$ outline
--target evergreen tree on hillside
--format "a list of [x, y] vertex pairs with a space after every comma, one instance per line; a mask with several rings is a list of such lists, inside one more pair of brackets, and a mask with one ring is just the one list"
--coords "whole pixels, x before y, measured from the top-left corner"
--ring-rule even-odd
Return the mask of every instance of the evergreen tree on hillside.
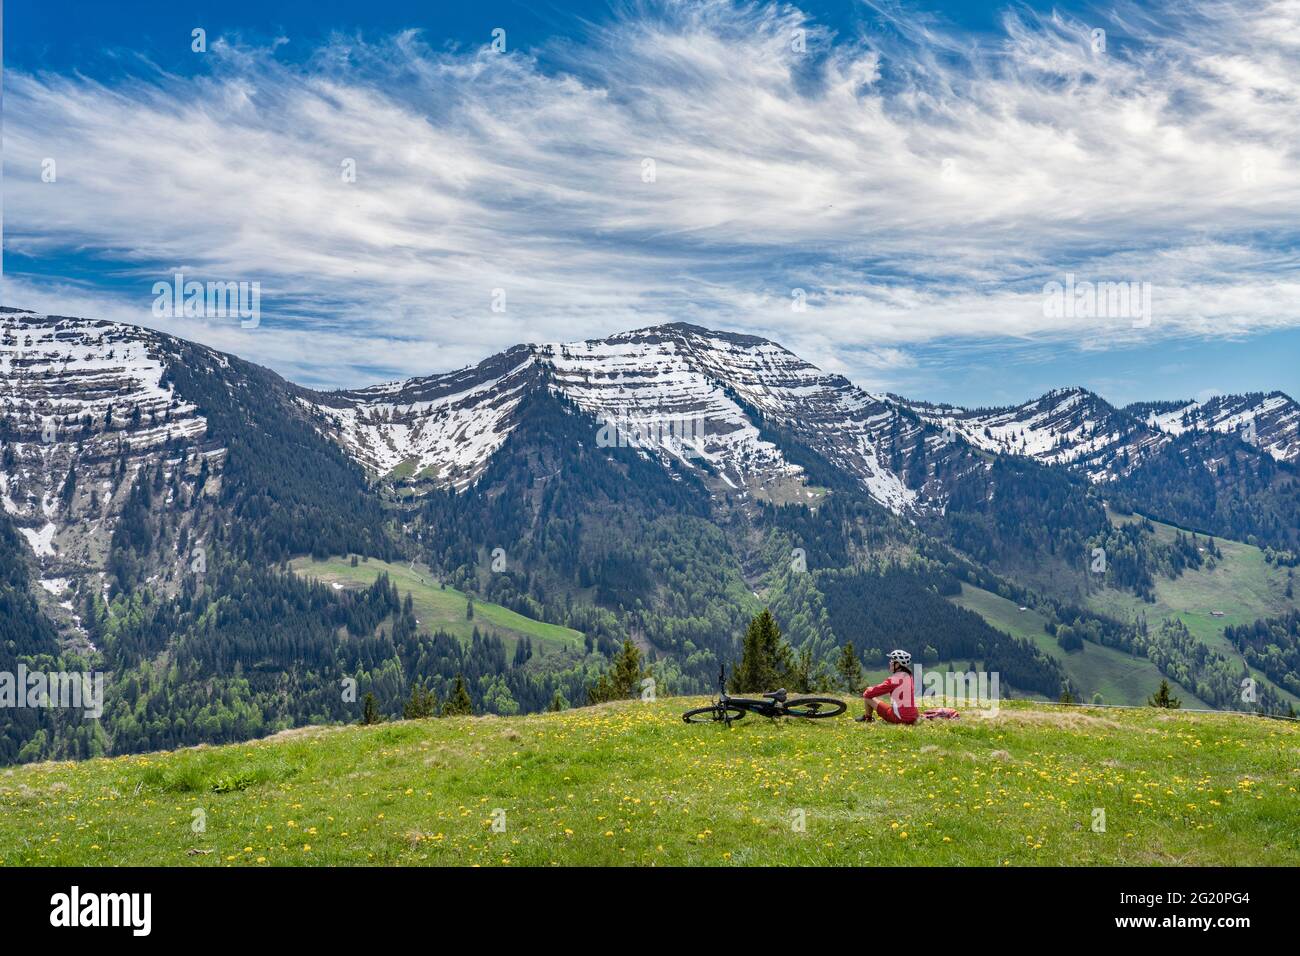
[[376, 700], [372, 692], [367, 692], [363, 700], [363, 713], [361, 721], [362, 725], [370, 725], [380, 722], [381, 717], [379, 713]]
[[839, 679], [842, 689], [852, 692], [862, 689], [864, 678], [863, 669], [852, 642], [850, 641], [841, 648], [836, 664], [836, 674]]
[[609, 669], [601, 675], [588, 690], [588, 703], [595, 704], [615, 700], [628, 699], [636, 694], [643, 679], [647, 674], [641, 663], [640, 649], [628, 638], [623, 643], [618, 653], [613, 660]]
[[443, 706], [441, 713], [442, 717], [455, 716], [467, 716], [473, 714], [473, 705], [467, 689], [463, 675], [457, 674], [454, 679], [453, 686], [446, 702]]
[[800, 693], [809, 693], [814, 691], [827, 690], [831, 688], [833, 681], [823, 664], [814, 657], [811, 646], [806, 642], [794, 656], [791, 668], [781, 680], [782, 684], [790, 690]]
[[419, 719], [433, 717], [437, 712], [437, 697], [433, 691], [421, 682], [415, 684], [412, 688], [411, 695], [403, 708], [403, 718], [408, 719]]
[[60, 491], [60, 498], [65, 509], [70, 505], [75, 495], [76, 487], [76, 474], [74, 466], [70, 465]]
[[752, 618], [744, 637], [741, 662], [734, 670], [731, 676], [729, 691], [740, 693], [760, 692], [775, 689], [794, 669], [793, 655], [788, 643], [783, 639], [778, 625], [769, 608]]
[[1167, 680], [1162, 679], [1158, 692], [1149, 698], [1148, 704], [1153, 707], [1169, 709], [1176, 709], [1181, 707], [1181, 700], [1172, 696], [1170, 688]]

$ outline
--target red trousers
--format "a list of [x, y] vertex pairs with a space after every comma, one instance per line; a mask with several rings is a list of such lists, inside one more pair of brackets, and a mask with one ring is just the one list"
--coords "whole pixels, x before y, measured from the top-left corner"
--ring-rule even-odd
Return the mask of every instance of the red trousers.
[[889, 700], [868, 700], [868, 705], [874, 706], [875, 712], [883, 719], [887, 722], [898, 724], [912, 724], [916, 722], [916, 718], [904, 719], [896, 714]]

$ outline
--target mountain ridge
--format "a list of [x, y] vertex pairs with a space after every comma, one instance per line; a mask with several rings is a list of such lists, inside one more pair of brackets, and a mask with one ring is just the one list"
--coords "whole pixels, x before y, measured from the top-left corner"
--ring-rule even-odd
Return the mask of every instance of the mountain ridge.
[[[954, 443], [994, 455], [1023, 455], [1045, 464], [1073, 467], [1094, 482], [1114, 482], [1187, 431], [1206, 430], [1240, 437], [1281, 463], [1300, 461], [1300, 406], [1280, 390], [1217, 397], [1203, 403], [1135, 403], [1120, 409], [1081, 385], [1063, 386], [1015, 405], [971, 408], [864, 390], [842, 376], [825, 373], [773, 340], [678, 321], [581, 341], [518, 344], [461, 369], [357, 388], [320, 391], [284, 381], [322, 433], [378, 479], [462, 489], [473, 482], [513, 428], [520, 397], [531, 388], [551, 388], [602, 421], [618, 422], [629, 433], [657, 427], [648, 447], [689, 467], [702, 461], [714, 469], [721, 491], [744, 495], [782, 484], [794, 495], [807, 492], [807, 476], [774, 445], [763, 439], [749, 409], [787, 430], [860, 482], [872, 498], [896, 513], [942, 513], [948, 490], [927, 480], [918, 459], [926, 459], [926, 474], [949, 467], [969, 471], [978, 467], [978, 457], [955, 454]], [[36, 346], [93, 329], [117, 342], [140, 341], [147, 356], [184, 340], [155, 329], [12, 310], [4, 312], [6, 344], [17, 344], [13, 323], [55, 322]], [[13, 357], [2, 367], [10, 388], [6, 409], [25, 411], [26, 432], [36, 434], [36, 412], [66, 418], [80, 406], [58, 410], [43, 391], [16, 396]], [[659, 426], [672, 421], [700, 422], [691, 442]], [[168, 440], [202, 428], [201, 416], [165, 431]], [[64, 369], [76, 360], [70, 345], [60, 357]], [[168, 411], [167, 422], [192, 410], [178, 405]], [[103, 402], [88, 401], [83, 413], [101, 413]], [[161, 391], [146, 413], [163, 412]], [[220, 363], [225, 354], [197, 345]], [[153, 389], [162, 377], [155, 360]]]

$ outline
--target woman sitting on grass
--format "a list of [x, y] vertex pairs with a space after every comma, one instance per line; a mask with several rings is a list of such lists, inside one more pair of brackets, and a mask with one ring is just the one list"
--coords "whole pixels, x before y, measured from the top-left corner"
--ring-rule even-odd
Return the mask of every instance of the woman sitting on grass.
[[[876, 713], [887, 722], [898, 724], [915, 724], [919, 715], [915, 705], [913, 676], [910, 667], [911, 653], [901, 650], [893, 650], [888, 655], [890, 674], [883, 683], [866, 689], [863, 694], [866, 705], [864, 716], [854, 719], [859, 722], [870, 722]], [[877, 701], [872, 700], [879, 697], [887, 698]]]

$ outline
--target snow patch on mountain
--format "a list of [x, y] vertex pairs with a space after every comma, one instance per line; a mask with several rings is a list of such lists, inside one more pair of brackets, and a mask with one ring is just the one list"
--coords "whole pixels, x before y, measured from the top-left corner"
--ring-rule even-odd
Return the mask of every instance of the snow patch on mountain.
[[[759, 431], [725, 389], [723, 381], [715, 375], [724, 346], [705, 342], [685, 329], [667, 328], [626, 333], [603, 340], [538, 346], [537, 353], [547, 363], [553, 387], [598, 420], [656, 436], [661, 451], [690, 463], [698, 456], [719, 472], [730, 486], [742, 489], [765, 478], [799, 476], [801, 469], [787, 461], [775, 445], [761, 438]], [[699, 439], [691, 442], [680, 439], [674, 431]], [[764, 356], [750, 356], [751, 361], [762, 361]], [[675, 428], [690, 423], [692, 428]]]
[[1280, 461], [1300, 464], [1300, 404], [1281, 392], [1266, 394], [1216, 396], [1203, 402], [1195, 401], [1168, 407], [1146, 409], [1145, 421], [1152, 427], [1168, 434], [1177, 436], [1194, 429], [1234, 434]]
[[25, 538], [35, 554], [39, 557], [52, 556], [56, 553], [53, 543], [54, 535], [57, 529], [53, 522], [49, 522], [39, 530], [28, 528], [18, 528], [19, 533]]
[[535, 357], [523, 352], [504, 365], [494, 358], [471, 369], [351, 391], [330, 393], [315, 400], [304, 397], [299, 400], [325, 420], [325, 429], [348, 453], [375, 474], [429, 479], [440, 485], [461, 488], [471, 483], [513, 430], [512, 417], [534, 372]]

